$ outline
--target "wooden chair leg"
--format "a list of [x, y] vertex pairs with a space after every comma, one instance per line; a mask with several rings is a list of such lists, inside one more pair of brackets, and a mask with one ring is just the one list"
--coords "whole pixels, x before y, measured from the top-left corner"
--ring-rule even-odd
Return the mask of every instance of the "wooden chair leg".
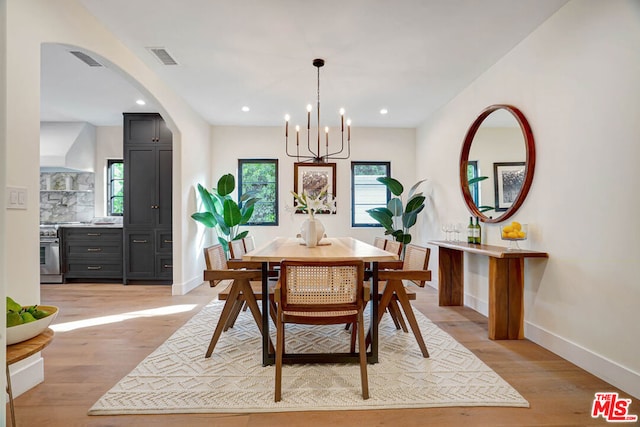
[[390, 313], [394, 313], [395, 317], [396, 329], [402, 329], [406, 334], [408, 331], [407, 326], [404, 320], [404, 318], [396, 300], [392, 299], [388, 308]]
[[367, 360], [365, 339], [364, 328], [364, 319], [362, 311], [359, 311], [358, 316], [358, 320], [357, 324], [358, 334], [359, 350], [360, 362], [361, 378], [363, 399], [368, 399], [369, 397], [368, 381], [367, 368]]
[[[248, 280], [244, 279], [242, 280], [238, 280], [245, 302], [251, 312], [261, 334], [263, 333], [262, 322], [262, 316], [257, 303], [257, 299], [256, 299], [250, 284]], [[269, 351], [272, 352], [273, 350], [273, 345], [269, 337]]]
[[234, 283], [231, 289], [222, 311], [217, 325], [216, 326], [206, 353], [204, 358], [208, 358], [210, 357], [225, 326], [228, 320], [233, 308], [234, 304], [239, 296], [239, 287]]
[[230, 316], [225, 324], [224, 331], [225, 333], [228, 329], [233, 327], [237, 318], [238, 317], [243, 305], [246, 305], [241, 295], [240, 298], [234, 302], [234, 303]]
[[[378, 317], [377, 322], [379, 324], [385, 311], [388, 307], [393, 296], [393, 287], [388, 284], [385, 287], [384, 291], [378, 302], [379, 306], [378, 307]], [[366, 347], [368, 348], [371, 343], [371, 333], [369, 332], [366, 337]]]
[[398, 314], [397, 307], [393, 305], [395, 301], [392, 299], [390, 302], [389, 306], [387, 307], [387, 311], [392, 319], [397, 330], [401, 329], [401, 324], [398, 317], [399, 313]]
[[412, 330], [424, 358], [429, 358], [429, 354], [420, 331], [417, 321], [414, 314], [409, 300], [403, 288], [396, 293], [396, 294], [401, 305], [404, 311], [410, 326]]
[[355, 348], [356, 340], [358, 332], [355, 326], [355, 325], [352, 324], [351, 334], [350, 347], [350, 352], [353, 354], [355, 354]]
[[282, 367], [284, 347], [284, 327], [283, 323], [278, 316], [276, 323], [276, 347], [275, 388], [275, 402], [279, 402], [281, 400], [282, 376]]

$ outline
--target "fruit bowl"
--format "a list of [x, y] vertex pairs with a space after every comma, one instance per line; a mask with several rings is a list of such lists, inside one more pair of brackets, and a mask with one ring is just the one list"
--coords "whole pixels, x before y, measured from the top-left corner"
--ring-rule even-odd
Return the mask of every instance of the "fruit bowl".
[[520, 249], [518, 245], [518, 241], [522, 241], [527, 239], [528, 233], [528, 224], [521, 224], [514, 220], [511, 224], [500, 227], [501, 239], [510, 242], [509, 248], [508, 249], [512, 250], [516, 249]]
[[58, 313], [58, 307], [54, 306], [38, 305], [38, 309], [46, 311], [50, 313], [48, 316], [34, 321], [13, 326], [6, 328], [6, 344], [11, 345], [28, 340], [38, 335], [47, 329], [51, 323], [56, 317]]

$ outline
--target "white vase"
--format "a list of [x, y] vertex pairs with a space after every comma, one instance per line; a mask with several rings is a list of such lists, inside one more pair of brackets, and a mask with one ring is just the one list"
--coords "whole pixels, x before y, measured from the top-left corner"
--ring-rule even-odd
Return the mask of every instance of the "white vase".
[[320, 241], [324, 235], [325, 230], [323, 224], [318, 220], [313, 217], [306, 219], [302, 224], [301, 231], [301, 235], [307, 247], [315, 247]]

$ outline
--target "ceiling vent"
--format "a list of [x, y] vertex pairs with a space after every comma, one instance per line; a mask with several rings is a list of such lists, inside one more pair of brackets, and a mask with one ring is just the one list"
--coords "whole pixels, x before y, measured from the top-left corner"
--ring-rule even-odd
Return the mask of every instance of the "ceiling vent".
[[167, 65], [178, 65], [177, 61], [169, 54], [165, 48], [159, 47], [150, 47], [146, 49], [148, 49], [162, 64]]
[[90, 56], [82, 52], [78, 51], [70, 51], [70, 53], [82, 61], [86, 64], [91, 67], [103, 67], [100, 63]]

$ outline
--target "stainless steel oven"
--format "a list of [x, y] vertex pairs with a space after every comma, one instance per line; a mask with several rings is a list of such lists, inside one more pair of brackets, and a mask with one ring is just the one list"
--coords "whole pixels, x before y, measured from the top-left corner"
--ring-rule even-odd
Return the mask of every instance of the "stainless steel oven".
[[61, 272], [60, 253], [60, 242], [58, 237], [56, 228], [51, 229], [41, 227], [40, 232], [40, 283], [63, 283], [63, 276]]

